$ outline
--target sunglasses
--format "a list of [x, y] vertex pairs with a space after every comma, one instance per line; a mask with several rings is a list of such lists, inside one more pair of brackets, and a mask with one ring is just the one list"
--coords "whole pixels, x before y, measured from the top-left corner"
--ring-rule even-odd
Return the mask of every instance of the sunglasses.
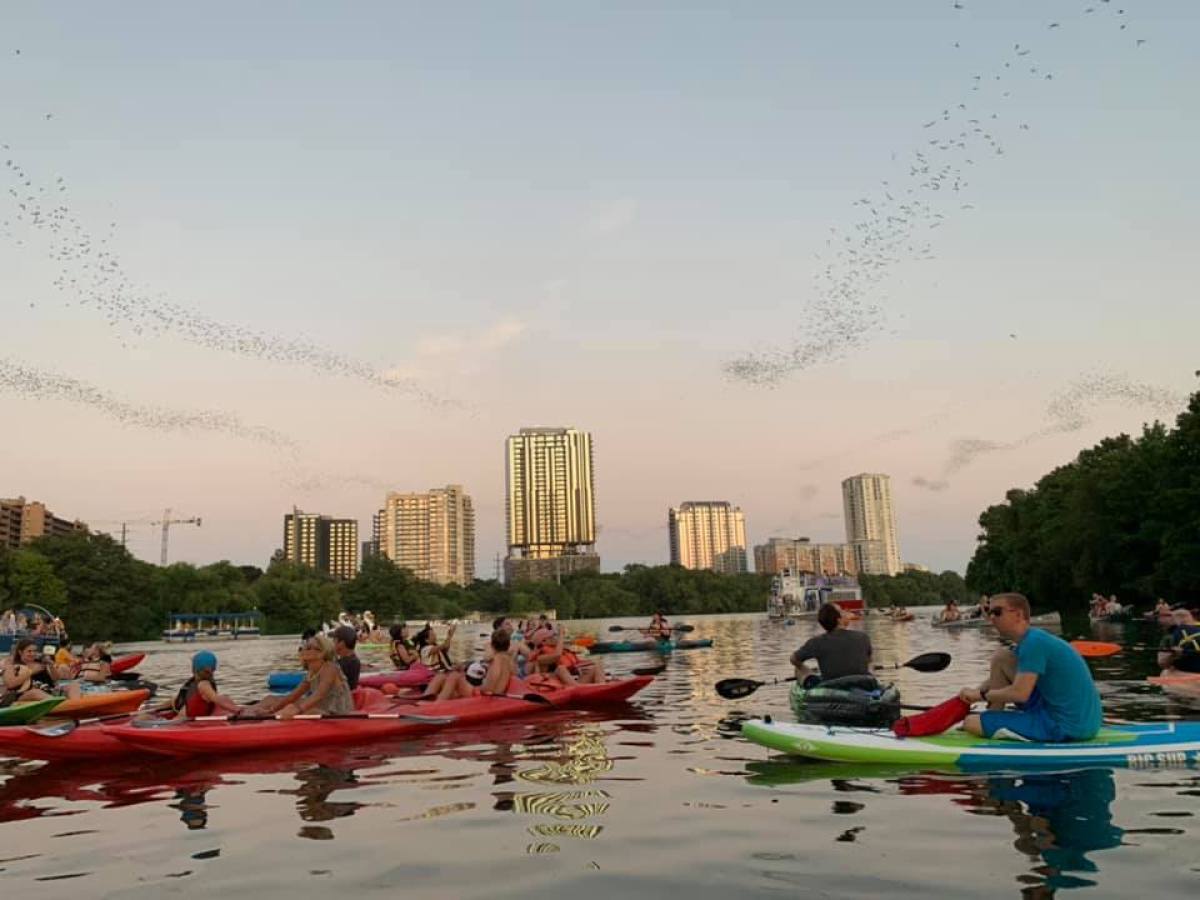
[[1005, 611], [1006, 607], [993, 607], [988, 610], [988, 616], [995, 618], [1001, 616]]

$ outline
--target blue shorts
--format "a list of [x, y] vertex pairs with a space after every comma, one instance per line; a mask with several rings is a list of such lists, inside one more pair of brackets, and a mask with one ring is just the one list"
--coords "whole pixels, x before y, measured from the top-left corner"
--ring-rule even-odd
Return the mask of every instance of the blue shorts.
[[1055, 743], [1068, 741], [1070, 739], [1040, 705], [1033, 705], [1020, 710], [986, 711], [980, 714], [981, 728], [985, 737], [997, 737], [1003, 739], [1007, 735], [996, 733], [1002, 729], [1034, 742], [1046, 742]]

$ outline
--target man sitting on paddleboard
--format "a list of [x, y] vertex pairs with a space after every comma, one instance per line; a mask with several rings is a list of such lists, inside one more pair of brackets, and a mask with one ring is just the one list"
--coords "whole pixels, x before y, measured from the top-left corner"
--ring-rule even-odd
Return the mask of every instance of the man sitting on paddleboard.
[[792, 655], [791, 661], [797, 672], [797, 676], [802, 680], [813, 674], [804, 664], [807, 660], [815, 659], [820, 669], [820, 680], [827, 681], [845, 676], [870, 674], [870, 663], [872, 656], [871, 641], [865, 633], [846, 629], [847, 619], [835, 603], [826, 603], [818, 611], [817, 620], [826, 633], [810, 639]]
[[992, 596], [990, 615], [998, 633], [1016, 644], [1016, 672], [1012, 685], [990, 689], [963, 688], [959, 696], [964, 702], [1013, 703], [1020, 705], [1018, 710], [993, 710], [968, 716], [963, 723], [964, 730], [980, 736], [1046, 742], [1063, 742], [1087, 740], [1095, 736], [1101, 726], [1102, 714], [1099, 695], [1087, 664], [1075, 649], [1062, 639], [1030, 625], [1030, 607], [1026, 597], [1018, 592]]
[[1165, 670], [1172, 669], [1182, 672], [1200, 673], [1200, 624], [1197, 624], [1191, 612], [1185, 608], [1172, 611], [1174, 625], [1168, 635], [1164, 637], [1158, 655], [1159, 666]]

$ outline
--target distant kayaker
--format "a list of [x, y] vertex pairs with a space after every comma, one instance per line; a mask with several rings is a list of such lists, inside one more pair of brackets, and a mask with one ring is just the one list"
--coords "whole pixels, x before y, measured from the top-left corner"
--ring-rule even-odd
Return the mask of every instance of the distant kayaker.
[[305, 671], [303, 681], [285, 697], [268, 697], [253, 706], [243, 710], [242, 715], [249, 718], [274, 714], [281, 719], [288, 719], [300, 714], [340, 715], [353, 712], [353, 699], [344, 674], [336, 662], [336, 653], [333, 642], [326, 637], [318, 635], [310, 638], [302, 644], [299, 652]]
[[941, 622], [945, 622], [958, 621], [961, 617], [961, 613], [955, 601], [951, 598], [947, 603], [941, 613], [939, 620]]
[[194, 654], [191, 661], [192, 675], [182, 686], [170, 705], [162, 710], [174, 713], [178, 719], [191, 719], [218, 714], [218, 711], [235, 714], [241, 711], [242, 707], [230, 698], [219, 693], [215, 679], [215, 671], [217, 667], [217, 656], [209, 650], [201, 650]]
[[992, 597], [990, 616], [1001, 637], [1013, 641], [1016, 648], [1016, 665], [1012, 685], [981, 689], [964, 687], [959, 696], [966, 704], [981, 701], [994, 705], [1013, 703], [1020, 707], [1015, 710], [994, 709], [967, 717], [962, 727], [970, 733], [980, 736], [1050, 742], [1087, 741], [1098, 732], [1103, 718], [1099, 695], [1087, 665], [1077, 651], [1062, 639], [1030, 625], [1030, 606], [1026, 597], [1018, 593], [1003, 593]]
[[338, 664], [342, 670], [351, 691], [357, 688], [361, 671], [361, 661], [357, 656], [355, 650], [358, 638], [357, 632], [351, 626], [339, 626], [333, 633], [332, 637]]
[[647, 637], [655, 640], [662, 641], [670, 640], [672, 636], [672, 627], [661, 610], [655, 612], [648, 628], [643, 631]]
[[414, 664], [419, 663], [419, 657], [413, 642], [407, 637], [407, 623], [400, 623], [391, 626], [389, 633], [391, 640], [390, 657], [393, 664], [397, 670], [407, 670]]
[[1172, 612], [1174, 624], [1169, 633], [1162, 640], [1158, 655], [1158, 663], [1163, 670], [1173, 669], [1181, 672], [1200, 673], [1200, 626], [1188, 609], [1177, 609]]
[[808, 660], [815, 659], [819, 667], [821, 680], [826, 681], [845, 676], [870, 674], [870, 663], [872, 656], [872, 647], [869, 637], [863, 632], [847, 630], [846, 625], [847, 620], [839, 606], [833, 603], [826, 603], [819, 608], [817, 620], [826, 633], [810, 639], [792, 655], [791, 661], [800, 679], [813, 674], [805, 664]]

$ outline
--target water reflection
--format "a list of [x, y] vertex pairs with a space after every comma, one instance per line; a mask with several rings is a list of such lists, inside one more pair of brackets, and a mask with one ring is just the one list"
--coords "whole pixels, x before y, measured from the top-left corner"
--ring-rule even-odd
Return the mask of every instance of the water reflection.
[[[1094, 768], [1058, 773], [1024, 773], [1017, 775], [959, 776], [933, 772], [915, 773], [911, 770], [883, 765], [837, 765], [776, 760], [747, 764], [749, 783], [771, 787], [825, 781], [838, 793], [892, 794], [904, 797], [949, 797], [952, 806], [972, 814], [1008, 818], [1017, 837], [1012, 845], [1033, 867], [1015, 877], [1026, 896], [1048, 896], [1058, 889], [1091, 886], [1098, 882], [1077, 874], [1095, 875], [1100, 869], [1090, 854], [1121, 846], [1125, 831], [1113, 822], [1112, 805], [1117, 795], [1112, 769]], [[855, 814], [866, 808], [866, 803], [838, 800], [832, 805], [834, 814]], [[835, 841], [852, 843], [865, 825], [838, 832]]]

